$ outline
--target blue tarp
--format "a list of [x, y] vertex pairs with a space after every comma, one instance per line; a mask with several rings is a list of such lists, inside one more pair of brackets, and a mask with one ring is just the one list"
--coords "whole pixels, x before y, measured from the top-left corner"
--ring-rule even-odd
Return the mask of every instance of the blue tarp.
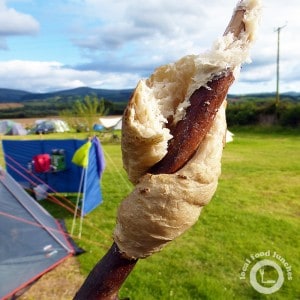
[[[41, 180], [49, 186], [52, 191], [58, 192], [83, 193], [82, 206], [82, 214], [83, 216], [90, 212], [102, 202], [102, 195], [100, 181], [101, 176], [105, 166], [104, 157], [101, 145], [99, 139], [95, 137], [90, 141], [73, 139], [67, 140], [32, 140], [28, 141], [4, 140], [2, 141], [4, 152], [7, 172], [18, 182], [24, 187], [32, 187], [41, 184]], [[65, 161], [65, 169], [60, 171], [40, 172], [36, 172], [32, 166], [28, 168], [28, 164], [32, 164], [33, 157], [40, 154], [51, 154], [54, 150], [63, 150]], [[86, 150], [88, 157], [86, 166], [79, 165], [72, 162], [75, 153], [81, 148]], [[80, 180], [82, 176], [83, 168], [84, 170], [84, 184], [80, 188]], [[87, 143], [91, 143], [91, 147], [85, 147]]]
[[[9, 174], [18, 182], [25, 186], [37, 185], [41, 183], [35, 177], [39, 178], [57, 192], [78, 192], [82, 170], [82, 168], [73, 164], [71, 160], [75, 151], [84, 144], [86, 143], [86, 140], [69, 139], [67, 140], [28, 140], [24, 141], [10, 140], [3, 140], [2, 143], [5, 156], [6, 168]], [[39, 173], [33, 170], [31, 175], [29, 170], [34, 156], [41, 154], [50, 154], [55, 149], [64, 149], [66, 167], [64, 171]], [[30, 178], [32, 182], [28, 182], [28, 180], [24, 179], [23, 174]]]

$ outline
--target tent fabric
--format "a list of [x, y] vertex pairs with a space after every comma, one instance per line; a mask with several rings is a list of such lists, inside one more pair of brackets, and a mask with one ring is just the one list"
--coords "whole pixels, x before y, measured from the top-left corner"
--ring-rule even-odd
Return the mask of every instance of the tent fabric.
[[94, 210], [97, 206], [101, 204], [103, 200], [102, 196], [100, 180], [103, 170], [104, 172], [105, 164], [104, 157], [99, 139], [95, 136], [91, 141], [91, 146], [89, 149], [88, 158], [89, 156], [84, 180], [83, 191], [82, 207], [81, 212], [83, 216]]
[[233, 137], [234, 135], [231, 131], [227, 130], [226, 133], [226, 143], [233, 142]]
[[36, 125], [31, 129], [31, 132], [36, 133], [41, 133], [60, 132], [66, 132], [70, 131], [70, 129], [68, 125], [65, 121], [56, 119], [52, 119], [48, 120], [47, 119], [45, 120], [40, 120], [36, 121]]
[[93, 129], [95, 131], [103, 131], [104, 130], [104, 126], [100, 124], [94, 124]]
[[104, 155], [102, 149], [99, 139], [97, 137], [93, 137], [92, 139], [87, 142], [76, 151], [72, 159], [73, 163], [81, 166], [86, 169], [84, 178], [83, 191], [82, 190], [83, 195], [81, 212], [82, 216], [86, 215], [93, 210], [100, 204], [102, 203], [102, 194], [101, 190], [100, 179], [105, 167]]
[[[73, 164], [71, 160], [76, 150], [84, 144], [85, 144], [87, 140], [68, 139], [66, 140], [28, 140], [24, 141], [14, 140], [3, 140], [2, 142], [7, 172], [19, 183], [25, 187], [31, 187], [31, 185], [35, 186], [42, 183], [45, 183], [58, 192], [78, 192], [78, 188], [80, 184], [81, 168]], [[41, 172], [35, 172], [34, 168], [32, 164], [33, 157], [39, 154], [51, 154], [56, 149], [63, 149], [65, 157], [65, 169], [61, 171]], [[30, 183], [24, 178], [24, 174], [33, 181]]]
[[23, 128], [23, 126], [19, 123], [14, 122], [10, 120], [3, 120], [1, 121], [0, 122], [0, 134], [7, 135], [27, 135], [27, 130]]
[[95, 148], [95, 154], [97, 169], [98, 176], [100, 179], [105, 168], [105, 162], [104, 153], [100, 142], [98, 138], [93, 138], [92, 141], [92, 143]]
[[99, 118], [100, 124], [106, 129], [122, 129], [122, 116], [104, 116]]
[[68, 257], [75, 253], [74, 249], [66, 237], [64, 232], [58, 222], [32, 198], [28, 195], [18, 183], [6, 172], [1, 167], [0, 172], [0, 246], [0, 299], [7, 299], [12, 296], [18, 291], [34, 281], [42, 275], [56, 266]]

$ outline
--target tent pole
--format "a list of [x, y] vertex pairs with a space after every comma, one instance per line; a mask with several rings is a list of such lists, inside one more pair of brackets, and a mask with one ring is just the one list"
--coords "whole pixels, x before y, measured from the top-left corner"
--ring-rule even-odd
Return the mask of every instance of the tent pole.
[[79, 233], [78, 237], [81, 238], [82, 232], [83, 218], [84, 216], [83, 215], [84, 201], [82, 204], [82, 208], [81, 212], [80, 221]]
[[[84, 215], [83, 216], [85, 201], [85, 196], [84, 194], [82, 201], [81, 213], [80, 218], [80, 222], [79, 233], [78, 237], [81, 238], [82, 232], [83, 219]], [[84, 177], [83, 175], [82, 179], [82, 183], [84, 181], [85, 186], [86, 184], [86, 176], [85, 177], [85, 181], [84, 179], [83, 181]], [[88, 170], [88, 165], [85, 170], [86, 175], [87, 174]], [[82, 190], [85, 191], [85, 189]]]
[[[81, 192], [82, 188], [84, 175], [85, 171], [85, 168], [83, 168], [81, 175], [81, 177], [79, 187], [76, 203], [76, 206], [73, 218], [71, 233], [71, 236], [73, 236], [73, 233], [75, 228], [76, 218], [78, 210], [80, 197]], [[81, 234], [80, 235], [81, 237]]]

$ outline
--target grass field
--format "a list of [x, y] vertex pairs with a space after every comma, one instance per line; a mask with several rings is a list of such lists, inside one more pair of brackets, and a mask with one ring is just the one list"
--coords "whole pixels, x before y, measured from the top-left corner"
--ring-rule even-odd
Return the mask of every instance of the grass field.
[[[204, 208], [197, 224], [187, 232], [158, 253], [146, 259], [140, 260], [122, 288], [120, 298], [129, 296], [131, 300], [150, 299], [300, 299], [300, 244], [299, 240], [300, 222], [300, 134], [294, 131], [285, 131], [273, 132], [269, 130], [235, 129], [234, 142], [227, 144], [224, 150], [221, 176], [216, 194], [208, 206]], [[82, 273], [86, 276], [92, 268], [112, 244], [112, 235], [118, 205], [132, 188], [122, 167], [120, 145], [104, 143], [107, 166], [102, 179], [103, 196], [104, 200], [103, 204], [85, 218], [82, 239], [76, 241], [88, 252], [78, 257]], [[250, 284], [249, 276], [250, 270], [257, 261], [267, 257], [279, 264], [284, 274], [284, 284], [275, 294], [267, 295], [257, 292]], [[69, 227], [73, 216], [50, 203], [44, 203], [48, 210], [57, 217], [64, 217]], [[274, 278], [274, 270], [265, 269], [265, 274]], [[241, 279], [242, 275], [243, 267], [245, 271], [245, 279]], [[291, 266], [291, 274], [288, 274], [287, 266]], [[273, 257], [274, 252], [281, 256], [281, 263], [279, 256]], [[264, 256], [256, 258], [260, 253]], [[65, 135], [58, 138], [70, 137]]]

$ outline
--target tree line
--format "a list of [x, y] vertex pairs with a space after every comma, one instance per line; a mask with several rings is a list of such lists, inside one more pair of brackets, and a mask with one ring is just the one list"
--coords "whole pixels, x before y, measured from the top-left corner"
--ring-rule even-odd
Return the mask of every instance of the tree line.
[[254, 101], [237, 102], [229, 103], [226, 114], [228, 126], [261, 125], [278, 125], [286, 127], [300, 127], [300, 102], [283, 101], [276, 105], [275, 99], [274, 101], [252, 102]]
[[[40, 118], [59, 115], [68, 120], [71, 124], [78, 128], [82, 126], [91, 128], [91, 125], [98, 121], [99, 116], [106, 115], [122, 115], [128, 102], [115, 102], [109, 101], [103, 98], [99, 98], [95, 95], [88, 95], [90, 96], [72, 98], [62, 101], [56, 97], [45, 101], [33, 101], [23, 102], [23, 107], [17, 107], [5, 109], [0, 109], [0, 119], [29, 118]], [[281, 101], [277, 106], [274, 99], [260, 99], [250, 98], [246, 100], [229, 99], [227, 107], [227, 120], [228, 126], [261, 125], [279, 125], [283, 126], [296, 127], [300, 126], [300, 105], [299, 101]]]
[[89, 101], [103, 103], [106, 109], [106, 113], [112, 115], [121, 115], [123, 112], [128, 102], [115, 102], [107, 100], [103, 98], [99, 98], [95, 95], [90, 95], [83, 97], [70, 97], [67, 99], [62, 100], [57, 98], [58, 97], [49, 98], [43, 101], [37, 100], [22, 102], [23, 106], [22, 107], [18, 107], [3, 109], [5, 108], [0, 109], [0, 119], [28, 118], [44, 117], [53, 116], [57, 116], [63, 111], [67, 111], [74, 112], [74, 108], [78, 107], [78, 103], [83, 103]]

